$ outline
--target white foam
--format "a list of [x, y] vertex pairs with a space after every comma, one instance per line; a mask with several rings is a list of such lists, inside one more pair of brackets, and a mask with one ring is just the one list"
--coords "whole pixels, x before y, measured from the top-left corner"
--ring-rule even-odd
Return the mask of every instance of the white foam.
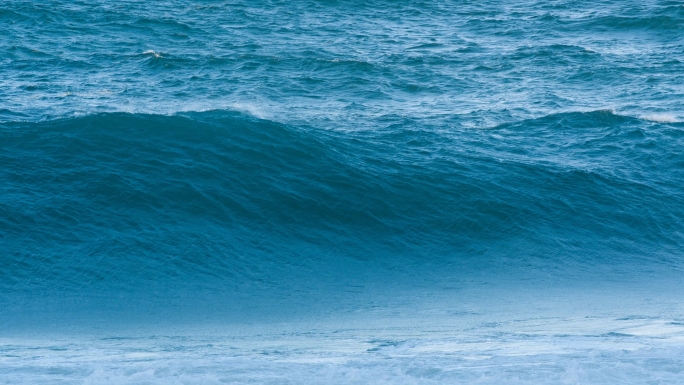
[[675, 123], [679, 122], [679, 121], [674, 115], [666, 113], [656, 113], [658, 114], [654, 114], [642, 115], [641, 118], [647, 120], [662, 123]]
[[236, 102], [231, 105], [231, 109], [240, 112], [245, 113], [254, 117], [261, 119], [268, 119], [268, 114], [262, 106], [258, 106], [253, 104], [240, 102]]
[[538, 318], [491, 323], [467, 322], [452, 329], [431, 329], [426, 331], [414, 326], [385, 328], [364, 323], [364, 328], [305, 328], [301, 330], [266, 329], [245, 333], [234, 331], [226, 335], [202, 332], [197, 335], [167, 336], [163, 333], [148, 337], [52, 339], [37, 341], [0, 339], [0, 384], [61, 383], [81, 383], [90, 385], [139, 384], [466, 384], [640, 384], [647, 383], [684, 384], [684, 372], [674, 369], [684, 366], [684, 350], [680, 337], [684, 336], [684, 325], [667, 319], [576, 318]]
[[156, 58], [161, 58], [162, 56], [161, 54], [156, 52], [152, 50], [148, 50], [144, 52], [143, 51], [143, 55], [152, 55]]

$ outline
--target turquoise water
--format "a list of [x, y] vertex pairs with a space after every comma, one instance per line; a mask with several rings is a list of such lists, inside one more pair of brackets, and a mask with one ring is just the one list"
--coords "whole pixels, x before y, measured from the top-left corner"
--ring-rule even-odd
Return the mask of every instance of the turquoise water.
[[684, 6], [677, 2], [459, 2], [319, 1], [195, 2], [7, 1], [0, 4], [0, 256], [0, 383], [101, 384], [366, 384], [611, 384], [684, 383], [684, 187]]

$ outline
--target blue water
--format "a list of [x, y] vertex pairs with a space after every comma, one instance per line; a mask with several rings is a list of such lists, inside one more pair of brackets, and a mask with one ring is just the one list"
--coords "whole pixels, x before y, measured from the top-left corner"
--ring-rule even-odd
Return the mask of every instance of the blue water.
[[684, 383], [684, 100], [684, 6], [681, 2], [471, 1], [155, 1], [6, 1], [0, 8], [0, 384], [679, 384]]

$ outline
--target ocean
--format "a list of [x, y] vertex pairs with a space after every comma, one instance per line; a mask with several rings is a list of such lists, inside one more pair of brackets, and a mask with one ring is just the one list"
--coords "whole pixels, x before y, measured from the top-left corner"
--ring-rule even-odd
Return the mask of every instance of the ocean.
[[683, 384], [684, 378], [684, 7], [681, 1], [391, 1], [383, 0], [199, 1], [5, 0], [0, 3], [0, 384]]

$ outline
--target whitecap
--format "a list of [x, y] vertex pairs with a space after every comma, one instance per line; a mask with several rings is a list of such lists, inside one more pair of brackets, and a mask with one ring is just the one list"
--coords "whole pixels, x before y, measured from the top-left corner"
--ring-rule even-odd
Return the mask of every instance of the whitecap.
[[643, 115], [641, 117], [642, 119], [661, 123], [675, 123], [679, 122], [679, 121], [674, 115], [666, 113], [659, 113], [655, 114]]
[[267, 114], [262, 106], [259, 106], [249, 103], [236, 102], [231, 105], [232, 109], [239, 112], [247, 114], [260, 119], [267, 119]]
[[146, 55], [152, 55], [156, 58], [161, 58], [162, 56], [161, 54], [156, 52], [152, 50], [148, 50], [144, 52], [141, 54]]

